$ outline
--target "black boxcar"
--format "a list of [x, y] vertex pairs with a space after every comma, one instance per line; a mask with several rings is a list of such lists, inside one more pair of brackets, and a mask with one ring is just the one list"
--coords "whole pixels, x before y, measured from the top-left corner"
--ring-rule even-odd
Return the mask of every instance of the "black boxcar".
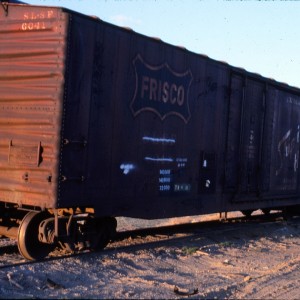
[[[30, 248], [35, 241], [40, 247], [60, 241], [63, 246], [71, 248], [92, 240], [95, 224], [98, 232], [109, 219], [110, 227], [116, 227], [111, 217], [124, 216], [153, 219], [239, 210], [247, 212], [257, 209], [282, 208], [299, 204], [300, 90], [192, 52], [105, 22], [63, 8], [12, 4], [0, 10], [0, 201], [1, 234], [18, 238], [20, 251], [27, 258], [37, 258], [41, 254]], [[85, 238], [73, 240], [71, 226], [78, 228], [84, 225]], [[36, 238], [27, 235], [28, 227], [36, 231]]]

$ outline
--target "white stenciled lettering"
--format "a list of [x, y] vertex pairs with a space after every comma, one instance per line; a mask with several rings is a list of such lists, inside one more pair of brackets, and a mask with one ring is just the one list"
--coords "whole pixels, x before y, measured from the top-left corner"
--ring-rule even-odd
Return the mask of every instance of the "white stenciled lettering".
[[184, 105], [185, 99], [185, 90], [183, 85], [176, 85], [175, 83], [171, 83], [167, 81], [163, 81], [153, 78], [146, 76], [142, 76], [141, 86], [140, 90], [140, 94], [141, 98], [146, 99], [153, 101], [157, 101], [165, 103], [169, 103], [173, 105], [177, 105], [180, 106]]
[[42, 30], [46, 29], [45, 22], [28, 22], [26, 23], [22, 23], [21, 27], [23, 31], [29, 31], [38, 30]]
[[21, 29], [24, 31], [44, 30], [46, 29], [46, 22], [45, 24], [46, 19], [49, 19], [54, 16], [52, 15], [54, 14], [52, 10], [48, 11], [32, 12], [25, 12], [23, 16], [24, 21], [21, 25]]
[[47, 18], [49, 19], [53, 17], [54, 15], [54, 11], [53, 10], [49, 10], [47, 13]]
[[160, 185], [159, 187], [159, 191], [170, 191], [171, 190], [171, 186], [169, 185]]
[[174, 187], [174, 191], [177, 192], [190, 192], [191, 190], [191, 185], [186, 183], [182, 183], [184, 184], [175, 184]]
[[170, 191], [171, 189], [171, 184], [172, 180], [171, 173], [171, 169], [160, 169], [159, 172], [159, 176], [158, 180], [159, 184], [159, 191]]
[[144, 141], [156, 143], [169, 144], [175, 144], [176, 142], [176, 140], [171, 138], [167, 138], [151, 137], [146, 136], [142, 138], [143, 140]]
[[170, 183], [171, 182], [171, 178], [169, 177], [162, 177], [160, 178], [159, 179], [159, 183]]
[[50, 11], [45, 11], [35, 12], [37, 11], [26, 12], [24, 13], [23, 18], [25, 20], [30, 20], [45, 19], [49, 19], [53, 17], [54, 15], [54, 11], [52, 10], [48, 10]]
[[120, 169], [122, 170], [124, 175], [128, 175], [131, 171], [135, 169], [135, 166], [133, 164], [127, 163], [123, 163], [120, 165]]
[[173, 159], [172, 158], [158, 157], [146, 157], [144, 158], [146, 161], [159, 162], [173, 162]]
[[171, 173], [171, 169], [160, 169], [159, 172], [160, 175], [170, 175]]

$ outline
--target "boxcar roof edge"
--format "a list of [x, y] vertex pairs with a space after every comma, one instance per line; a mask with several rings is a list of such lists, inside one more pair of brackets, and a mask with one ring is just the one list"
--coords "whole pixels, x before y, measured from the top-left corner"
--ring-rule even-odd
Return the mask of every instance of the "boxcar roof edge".
[[[266, 83], [271, 85], [276, 86], [282, 89], [291, 91], [300, 95], [300, 87], [292, 86], [287, 83], [281, 82], [275, 79], [268, 77], [262, 75], [245, 69], [243, 67], [235, 66], [224, 61], [214, 59], [210, 57], [205, 54], [195, 52], [186, 48], [182, 46], [176, 45], [166, 42], [161, 39], [156, 37], [152, 37], [142, 33], [137, 32], [130, 28], [124, 26], [124, 27], [107, 22], [96, 16], [88, 15], [62, 6], [32, 5], [28, 4], [31, 6], [40, 7], [47, 7], [51, 8], [60, 9], [64, 12], [71, 14], [73, 14], [92, 20], [96, 22], [102, 23], [108, 26], [116, 28], [119, 30], [125, 31], [139, 36], [147, 39], [151, 39], [154, 43], [164, 44], [168, 46], [173, 47], [178, 49], [178, 51], [188, 52], [193, 55], [200, 57], [203, 59], [225, 66], [231, 69], [231, 71], [244, 75], [246, 77], [252, 78], [258, 80], [262, 80]], [[11, 3], [8, 5], [25, 5], [23, 4]]]

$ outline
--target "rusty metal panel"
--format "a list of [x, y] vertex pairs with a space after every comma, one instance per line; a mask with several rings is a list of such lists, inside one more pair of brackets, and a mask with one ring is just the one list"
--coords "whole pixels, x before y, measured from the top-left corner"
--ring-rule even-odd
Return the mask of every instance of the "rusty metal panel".
[[0, 200], [21, 205], [29, 205], [41, 207], [56, 207], [60, 143], [60, 136], [64, 88], [65, 57], [66, 49], [68, 17], [61, 9], [46, 7], [37, 7], [22, 5], [9, 5], [6, 11], [0, 7], [0, 158]]

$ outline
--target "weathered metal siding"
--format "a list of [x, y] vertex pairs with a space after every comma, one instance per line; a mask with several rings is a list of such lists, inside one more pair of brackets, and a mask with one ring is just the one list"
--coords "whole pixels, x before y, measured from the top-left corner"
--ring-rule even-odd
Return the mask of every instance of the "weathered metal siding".
[[285, 89], [274, 87], [269, 87], [267, 96], [268, 112], [266, 120], [270, 126], [269, 129], [269, 138], [265, 141], [265, 145], [269, 147], [270, 155], [266, 157], [266, 163], [269, 168], [269, 176], [265, 180], [265, 185], [269, 184], [270, 192], [275, 196], [283, 196], [287, 198], [293, 195], [298, 198], [299, 196], [299, 157], [300, 135], [300, 94]]
[[211, 61], [206, 58], [142, 35], [90, 18], [70, 12], [68, 68], [66, 74], [66, 98], [63, 122], [63, 139], [68, 140], [61, 150], [61, 174], [64, 179], [59, 185], [58, 203], [59, 207], [70, 206], [94, 206], [97, 215], [123, 215], [153, 218], [200, 213], [214, 210], [220, 206], [220, 197], [214, 196], [221, 191], [220, 178], [222, 171], [220, 152], [224, 138], [222, 132], [227, 91], [225, 87], [228, 82], [228, 66]]
[[224, 211], [297, 204], [299, 189], [300, 99], [299, 90], [168, 44], [68, 10], [54, 8], [10, 5], [7, 13], [0, 8], [0, 201], [45, 207], [62, 207], [93, 206], [97, 215], [118, 215], [151, 218], [178, 216]]
[[58, 162], [60, 147], [60, 135], [64, 88], [65, 51], [67, 38], [67, 17], [62, 10], [56, 8], [9, 5], [7, 13], [0, 6], [0, 201], [4, 201], [24, 205], [34, 205], [40, 207], [52, 207], [56, 206], [58, 173]]
[[[224, 191], [233, 194], [229, 202], [236, 203], [236, 207], [240, 209], [245, 201], [254, 208], [261, 206], [288, 205], [294, 204], [299, 195], [299, 155], [300, 133], [300, 99], [299, 90], [277, 83], [267, 79], [236, 70], [232, 71], [230, 100], [228, 109], [227, 140], [227, 146], [225, 158], [225, 180]], [[274, 203], [281, 198], [282, 202]]]
[[[95, 181], [99, 188], [99, 178], [107, 176], [98, 163], [98, 159], [99, 153], [90, 153], [90, 149], [96, 145], [105, 146], [100, 144], [99, 136], [103, 128], [93, 128], [89, 125], [92, 121], [90, 115], [95, 108], [93, 105], [103, 105], [93, 96], [93, 82], [95, 58], [95, 45], [97, 37], [96, 29], [99, 24], [92, 18], [70, 12], [69, 13], [68, 46], [68, 54], [66, 64], [65, 99], [63, 120], [62, 123], [62, 138], [64, 142], [61, 149], [60, 158], [60, 170], [62, 179], [58, 185], [58, 190], [57, 203], [59, 207], [84, 206], [95, 206], [95, 198], [99, 199], [102, 189], [93, 190], [94, 199], [92, 201], [86, 196], [90, 189], [89, 185], [91, 181]], [[97, 169], [96, 177], [91, 176], [91, 169]], [[98, 115], [97, 118], [102, 117]]]

